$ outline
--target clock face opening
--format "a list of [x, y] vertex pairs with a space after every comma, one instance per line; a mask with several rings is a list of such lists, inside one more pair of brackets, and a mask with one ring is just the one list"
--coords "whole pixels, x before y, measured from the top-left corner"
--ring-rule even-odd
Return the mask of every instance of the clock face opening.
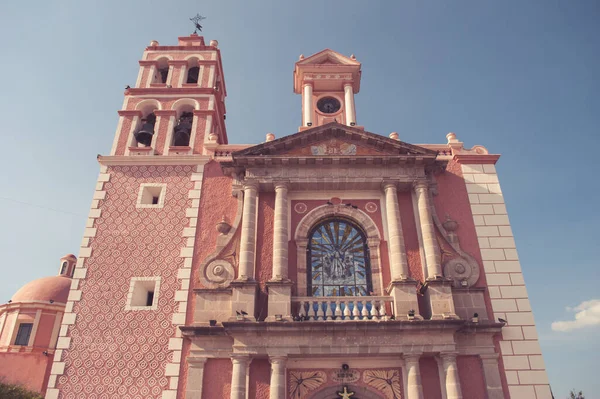
[[326, 114], [330, 114], [335, 113], [340, 110], [341, 106], [340, 102], [335, 98], [331, 97], [325, 97], [320, 99], [317, 103], [317, 107], [319, 111]]

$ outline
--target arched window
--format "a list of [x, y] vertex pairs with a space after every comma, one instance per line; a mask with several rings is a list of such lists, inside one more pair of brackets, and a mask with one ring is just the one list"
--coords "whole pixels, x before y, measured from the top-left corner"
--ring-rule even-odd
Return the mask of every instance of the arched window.
[[198, 59], [194, 58], [190, 58], [188, 61], [187, 74], [186, 83], [191, 84], [196, 84], [198, 83], [199, 75], [199, 63]]
[[166, 83], [167, 81], [169, 70], [168, 59], [164, 58], [162, 58], [158, 60], [157, 61], [155, 72], [152, 83]]
[[368, 296], [373, 291], [371, 277], [369, 249], [365, 234], [359, 226], [349, 219], [338, 217], [324, 219], [312, 228], [309, 234], [307, 257], [308, 278], [307, 287], [309, 296]]

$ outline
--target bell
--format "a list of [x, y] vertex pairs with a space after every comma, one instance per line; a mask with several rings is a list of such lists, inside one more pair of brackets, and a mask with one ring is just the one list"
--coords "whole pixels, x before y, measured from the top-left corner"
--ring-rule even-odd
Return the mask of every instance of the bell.
[[199, 67], [193, 67], [188, 69], [188, 75], [186, 83], [198, 83], [199, 73]]
[[193, 113], [189, 112], [183, 112], [181, 116], [177, 125], [174, 130], [173, 145], [176, 146], [188, 146], [190, 138], [192, 126]]
[[148, 147], [151, 143], [154, 132], [154, 128], [156, 121], [156, 116], [153, 114], [149, 114], [146, 118], [141, 121], [143, 121], [142, 128], [136, 133], [134, 135], [137, 142]]

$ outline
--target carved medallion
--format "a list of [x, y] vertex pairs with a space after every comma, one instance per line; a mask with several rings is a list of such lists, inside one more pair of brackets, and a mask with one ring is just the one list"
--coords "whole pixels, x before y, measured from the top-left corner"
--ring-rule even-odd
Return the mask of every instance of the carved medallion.
[[477, 263], [464, 257], [458, 257], [449, 260], [444, 264], [443, 271], [444, 276], [454, 279], [453, 284], [456, 287], [468, 287], [474, 285], [477, 281], [479, 277], [479, 268]]
[[378, 206], [373, 202], [368, 202], [365, 206], [365, 210], [370, 213], [373, 213], [377, 211], [378, 210]]
[[227, 261], [222, 259], [218, 259], [213, 261], [206, 265], [204, 272], [204, 276], [206, 280], [212, 287], [208, 288], [223, 288], [228, 286], [233, 280], [235, 276], [234, 267]]
[[307, 210], [307, 205], [304, 203], [297, 203], [294, 207], [295, 212], [301, 214], [305, 213]]

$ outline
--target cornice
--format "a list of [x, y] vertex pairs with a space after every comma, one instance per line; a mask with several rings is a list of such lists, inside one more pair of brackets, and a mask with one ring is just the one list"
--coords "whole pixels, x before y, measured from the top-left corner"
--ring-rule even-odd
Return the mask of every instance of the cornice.
[[100, 164], [104, 166], [118, 166], [141, 165], [203, 165], [207, 163], [212, 159], [210, 156], [198, 155], [169, 155], [165, 156], [161, 155], [119, 156], [106, 156], [98, 155], [97, 159]]
[[188, 95], [203, 94], [209, 94], [216, 95], [217, 91], [213, 88], [189, 87], [183, 87], [179, 88], [173, 87], [152, 87], [148, 88], [130, 88], [126, 90], [126, 94], [135, 96], [138, 95], [144, 95], [151, 94], [155, 95], [174, 94]]
[[454, 154], [453, 160], [461, 164], [496, 164], [501, 155], [497, 154]]

